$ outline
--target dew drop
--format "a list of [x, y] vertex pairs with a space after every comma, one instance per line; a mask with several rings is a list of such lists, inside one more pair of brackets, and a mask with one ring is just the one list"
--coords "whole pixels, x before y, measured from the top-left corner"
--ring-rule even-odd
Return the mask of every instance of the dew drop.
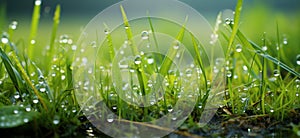
[[24, 123], [28, 123], [29, 121], [29, 119], [28, 118], [24, 118], [23, 121]]
[[180, 45], [180, 42], [177, 40], [173, 42], [173, 47], [175, 50], [179, 49]]
[[67, 44], [69, 39], [69, 36], [64, 34], [65, 35], [61, 35], [59, 41], [60, 44]]
[[28, 106], [24, 109], [28, 112], [32, 111], [31, 110], [30, 106]]
[[18, 114], [20, 112], [17, 110], [12, 111], [15, 113], [13, 114]]
[[168, 105], [167, 110], [168, 112], [172, 112], [173, 110], [173, 109], [172, 105]]
[[40, 88], [40, 90], [39, 88], [40, 92], [45, 92], [46, 90], [46, 88]]
[[275, 111], [272, 109], [269, 111], [272, 113]]
[[274, 70], [273, 74], [275, 78], [276, 77], [279, 77], [280, 75], [280, 74], [279, 70]]
[[142, 39], [145, 40], [149, 39], [149, 32], [147, 31], [142, 31], [141, 36]]
[[40, 101], [38, 99], [34, 99], [33, 102], [35, 104], [36, 104]]
[[242, 53], [242, 45], [238, 44], [236, 46], [236, 52], [240, 53], [241, 51]]
[[149, 64], [153, 64], [154, 62], [153, 56], [152, 58], [151, 56], [147, 58], [148, 65]]
[[263, 46], [262, 49], [262, 51], [265, 51], [263, 52], [267, 51], [268, 47], [267, 46]]
[[35, 44], [37, 42], [35, 40], [31, 40], [30, 42], [31, 44]]
[[299, 53], [296, 57], [296, 61], [297, 65], [299, 65], [300, 67], [300, 55]]
[[107, 122], [111, 123], [112, 122], [114, 121], [114, 115], [113, 114], [109, 114], [107, 117]]
[[35, 3], [36, 7], [37, 6], [41, 5], [42, 1], [40, 0], [36, 0]]
[[141, 57], [140, 56], [136, 56], [135, 60], [134, 61], [135, 64], [137, 65], [141, 64], [142, 60], [141, 62]]
[[7, 37], [8, 36], [3, 35], [5, 36], [2, 36], [1, 41], [3, 44], [7, 44], [9, 41]]
[[227, 71], [226, 76], [229, 78], [233, 77], [232, 76], [232, 72], [231, 71]]
[[192, 70], [191, 69], [187, 69], [186, 72], [185, 72], [187, 77], [191, 77], [192, 75]]
[[133, 90], [137, 91], [139, 89], [137, 85], [133, 85], [132, 88]]
[[226, 18], [225, 21], [225, 22], [227, 25], [231, 24], [231, 19], [230, 18]]
[[53, 121], [54, 126], [55, 125], [59, 124], [60, 120], [60, 117], [56, 115], [55, 114]]
[[64, 75], [62, 75], [61, 78], [61, 80], [65, 80], [66, 76]]
[[9, 26], [10, 29], [15, 30], [17, 29], [18, 22], [16, 21], [12, 21], [10, 25]]
[[17, 92], [14, 96], [15, 99], [19, 99], [20, 97], [20, 96]]
[[104, 30], [105, 35], [107, 35], [111, 32], [107, 29]]
[[286, 37], [284, 37], [283, 40], [283, 44], [286, 45], [288, 44], [288, 41]]

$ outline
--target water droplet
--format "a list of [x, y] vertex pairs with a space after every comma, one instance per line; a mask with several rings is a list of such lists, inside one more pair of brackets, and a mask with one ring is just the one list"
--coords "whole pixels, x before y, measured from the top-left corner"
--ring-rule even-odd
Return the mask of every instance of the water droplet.
[[12, 21], [10, 25], [9, 26], [10, 29], [15, 30], [17, 29], [18, 22], [16, 21]]
[[272, 109], [270, 109], [270, 112], [273, 113], [275, 111]]
[[31, 40], [30, 42], [32, 45], [36, 43], [36, 41], [35, 40]]
[[109, 29], [105, 29], [104, 31], [105, 35], [108, 35], [110, 33]]
[[167, 110], [168, 112], [172, 112], [173, 110], [173, 109], [172, 105], [168, 105]]
[[15, 99], [19, 99], [20, 97], [19, 93], [16, 93], [14, 96]]
[[210, 44], [215, 44], [217, 42], [218, 38], [218, 34], [211, 34], [211, 39]]
[[227, 25], [231, 24], [231, 19], [230, 18], [226, 18], [225, 21], [225, 22]]
[[60, 117], [56, 115], [55, 114], [53, 121], [54, 126], [55, 125], [59, 124], [60, 120]]
[[274, 70], [273, 75], [274, 73], [274, 77], [279, 77], [280, 75], [280, 74], [279, 70]]
[[113, 114], [109, 114], [107, 117], [107, 122], [111, 123], [112, 122], [114, 121], [114, 115]]
[[137, 91], [139, 89], [137, 85], [133, 85], [132, 88], [133, 90]]
[[283, 40], [283, 44], [286, 45], [288, 44], [288, 41], [286, 37], [284, 37]]
[[136, 56], [135, 60], [134, 61], [135, 64], [137, 65], [141, 64], [142, 60], [141, 62], [141, 57], [140, 56]]
[[299, 93], [296, 93], [296, 97], [299, 97]]
[[297, 65], [300, 65], [300, 55], [299, 53], [296, 57], [296, 61]]
[[7, 44], [9, 41], [10, 40], [6, 37], [8, 36], [2, 36], [1, 41], [3, 44]]
[[40, 92], [45, 92], [46, 90], [46, 88], [40, 88], [40, 90], [39, 88]]
[[242, 52], [242, 45], [238, 44], [236, 46], [236, 52], [239, 52], [237, 53]]
[[12, 111], [15, 113], [13, 114], [18, 114], [20, 112], [17, 110]]
[[36, 0], [35, 3], [36, 7], [37, 6], [41, 5], [42, 1], [40, 0]]
[[71, 48], [74, 52], [77, 48], [77, 46], [76, 45], [72, 45]]
[[267, 46], [263, 46], [262, 49], [262, 51], [265, 51], [263, 52], [267, 51], [268, 47]]
[[198, 106], [199, 109], [203, 108], [202, 107], [202, 103], [199, 103]]
[[64, 75], [62, 75], [61, 78], [61, 80], [65, 80], [66, 76]]
[[148, 64], [153, 64], [154, 62], [154, 58], [152, 56], [148, 56], [150, 57], [147, 57], [147, 60]]
[[152, 80], [148, 80], [147, 86], [150, 87], [154, 86], [153, 85], [153, 84]]
[[31, 108], [32, 107], [28, 106], [24, 109], [28, 112], [32, 111], [31, 110]]
[[173, 47], [175, 50], [179, 49], [180, 45], [180, 42], [177, 40], [173, 42]]
[[192, 75], [192, 70], [191, 69], [187, 69], [186, 72], [185, 72], [187, 77], [191, 77]]
[[142, 31], [141, 36], [142, 39], [145, 40], [149, 39], [149, 32], [147, 31]]
[[35, 104], [36, 104], [40, 101], [38, 99], [34, 99], [33, 102]]
[[29, 119], [28, 118], [24, 118], [23, 121], [24, 123], [28, 123], [29, 121]]
[[67, 44], [69, 39], [69, 36], [64, 34], [65, 35], [61, 35], [60, 38], [59, 43], [63, 44]]
[[232, 72], [231, 71], [227, 71], [226, 76], [229, 78], [233, 77], [232, 76]]

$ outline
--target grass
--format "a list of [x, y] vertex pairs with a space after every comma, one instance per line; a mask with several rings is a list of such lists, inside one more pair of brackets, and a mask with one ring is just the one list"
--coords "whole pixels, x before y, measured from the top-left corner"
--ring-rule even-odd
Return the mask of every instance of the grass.
[[[152, 18], [147, 18], [150, 31], [143, 32], [140, 43], [136, 43], [133, 36], [134, 26], [130, 26], [125, 10], [121, 5], [120, 9], [124, 22], [125, 40], [124, 44], [130, 48], [125, 73], [116, 67], [121, 51], [115, 51], [117, 43], [121, 43], [109, 29], [109, 25], [105, 25], [107, 31], [98, 33], [106, 33], [106, 42], [100, 45], [97, 39], [91, 46], [101, 46], [108, 49], [108, 58], [104, 58], [100, 50], [96, 52], [97, 58], [101, 60], [96, 62], [91, 70], [96, 83], [93, 87], [93, 96], [100, 101], [91, 104], [96, 106], [87, 106], [92, 100], [91, 95], [78, 96], [83, 92], [87, 92], [91, 89], [88, 82], [77, 82], [73, 79], [76, 74], [89, 72], [76, 61], [75, 50], [81, 50], [81, 45], [75, 46], [72, 39], [66, 35], [58, 36], [61, 10], [58, 4], [54, 14], [52, 31], [48, 48], [41, 58], [33, 55], [39, 46], [31, 41], [40, 41], [36, 39], [39, 24], [40, 4], [35, 4], [32, 19], [31, 30], [29, 36], [28, 45], [17, 42], [12, 42], [16, 28], [10, 26], [6, 33], [2, 35], [0, 46], [1, 61], [0, 66], [0, 111], [1, 116], [0, 126], [1, 130], [18, 130], [16, 134], [29, 130], [27, 135], [44, 136], [66, 136], [75, 135], [78, 130], [90, 136], [94, 135], [85, 116], [95, 119], [95, 115], [102, 114], [96, 109], [104, 103], [117, 115], [119, 120], [124, 119], [123, 122], [136, 124], [154, 129], [169, 131], [169, 129], [151, 124], [143, 123], [165, 115], [180, 107], [176, 106], [176, 102], [186, 102], [197, 101], [193, 111], [175, 133], [187, 136], [194, 136], [193, 134], [181, 132], [187, 128], [189, 132], [200, 129], [198, 122], [211, 93], [213, 77], [217, 74], [225, 76], [226, 83], [224, 91], [219, 92], [223, 99], [223, 104], [218, 108], [221, 116], [226, 118], [220, 121], [228, 122], [233, 118], [246, 116], [247, 121], [253, 119], [258, 122], [262, 116], [273, 121], [293, 123], [290, 127], [299, 137], [299, 122], [288, 119], [294, 115], [299, 115], [300, 104], [299, 95], [300, 87], [299, 59], [291, 61], [285, 54], [286, 38], [281, 36], [280, 24], [277, 22], [275, 38], [269, 38], [266, 33], [261, 34], [262, 41], [255, 42], [250, 40], [241, 30], [241, 13], [243, 1], [238, 0], [235, 12], [234, 19], [218, 23], [221, 19], [222, 13], [218, 17], [214, 32], [222, 46], [226, 49], [224, 59], [214, 59], [210, 66], [206, 66], [204, 55], [199, 53], [204, 50], [201, 40], [197, 40], [190, 31], [185, 29], [185, 25], [179, 26], [176, 34], [172, 34], [174, 39], [165, 56], [155, 53], [144, 53], [139, 45], [149, 45], [158, 51], [160, 47], [154, 22]], [[175, 64], [181, 65], [184, 61], [182, 55], [177, 59], [177, 54], [183, 54], [184, 50], [178, 49], [184, 45], [189, 45], [188, 50], [193, 51], [194, 66], [180, 70], [174, 68]], [[141, 100], [136, 103], [149, 103], [150, 106], [140, 107], [122, 100], [125, 96], [129, 100]], [[109, 122], [116, 119], [110, 116], [98, 118]], [[113, 78], [121, 78], [126, 74], [128, 83]], [[126, 88], [123, 93], [118, 93], [116, 89], [122, 89], [125, 84]], [[42, 61], [47, 64], [38, 64], [34, 61], [38, 58]], [[221, 66], [221, 70], [213, 70], [211, 66]], [[191, 101], [184, 101], [179, 99], [189, 97]], [[159, 90], [165, 93], [152, 93]], [[117, 81], [117, 88], [112, 84]], [[146, 97], [150, 93], [153, 97]], [[145, 97], [139, 99], [140, 94]], [[27, 47], [26, 51], [21, 49]], [[162, 74], [158, 76], [151, 74]], [[175, 112], [179, 114], [185, 113]]]

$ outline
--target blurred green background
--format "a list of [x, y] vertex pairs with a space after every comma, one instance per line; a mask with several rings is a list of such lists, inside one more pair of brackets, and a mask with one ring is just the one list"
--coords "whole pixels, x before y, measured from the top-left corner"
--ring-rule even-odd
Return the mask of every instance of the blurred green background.
[[[261, 44], [261, 39], [264, 32], [266, 32], [270, 42], [269, 42], [272, 46], [276, 40], [276, 23], [278, 22], [281, 40], [283, 37], [288, 39], [288, 45], [285, 46], [284, 50], [289, 60], [290, 58], [290, 65], [294, 63], [296, 55], [300, 53], [300, 7], [300, 0], [245, 0], [244, 3], [240, 28], [246, 34], [248, 38], [255, 41], [256, 43]], [[77, 40], [85, 25], [97, 14], [107, 7], [120, 1], [121, 0], [88, 0], [84, 1], [80, 0], [44, 0], [42, 4], [39, 31], [37, 40], [40, 40], [39, 44], [47, 45], [50, 39], [52, 24], [52, 20], [56, 4], [60, 4], [62, 8], [61, 19], [58, 31], [58, 36], [65, 34], [69, 35], [72, 39]], [[34, 0], [1, 0], [0, 3], [1, 10], [0, 21], [0, 29], [6, 31], [10, 22], [14, 21], [18, 21], [18, 28], [15, 33], [14, 39], [27, 41], [30, 28], [31, 15], [33, 8]], [[200, 12], [209, 22], [213, 26], [218, 13], [226, 9], [230, 9], [234, 10], [236, 2], [236, 0], [222, 0], [224, 1], [216, 0], [180, 0], [189, 5]]]

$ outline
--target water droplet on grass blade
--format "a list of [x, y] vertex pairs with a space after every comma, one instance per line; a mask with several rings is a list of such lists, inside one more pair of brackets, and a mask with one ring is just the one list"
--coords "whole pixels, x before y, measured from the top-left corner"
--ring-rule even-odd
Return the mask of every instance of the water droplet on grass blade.
[[33, 102], [35, 104], [36, 104], [40, 101], [38, 99], [34, 99]]
[[137, 65], [141, 64], [142, 60], [141, 62], [141, 57], [140, 56], [136, 56], [135, 60], [134, 61], [135, 64]]
[[180, 45], [180, 42], [177, 40], [173, 42], [173, 47], [175, 50], [179, 49]]
[[43, 0], [36, 0], [35, 3], [36, 7], [37, 6], [41, 5], [42, 1]]
[[9, 26], [10, 29], [15, 30], [17, 29], [18, 22], [16, 21], [12, 21], [10, 25]]
[[29, 121], [29, 119], [28, 118], [24, 118], [23, 121], [24, 123], [28, 123]]
[[13, 114], [18, 114], [20, 112], [17, 110], [12, 111], [15, 113]]
[[232, 76], [232, 72], [231, 71], [227, 71], [226, 76], [229, 78], [233, 77]]
[[280, 75], [280, 71], [278, 70], [274, 70], [273, 75], [274, 73], [274, 77], [279, 77]]
[[109, 114], [107, 117], [107, 122], [111, 123], [112, 122], [114, 121], [114, 115], [113, 114]]
[[238, 44], [236, 46], [236, 52], [239, 52], [237, 53], [242, 52], [242, 45]]
[[262, 51], [265, 51], [263, 52], [267, 51], [268, 47], [267, 46], [263, 46], [262, 49]]
[[1, 41], [3, 44], [7, 44], [9, 41], [8, 37], [6, 36], [8, 35], [3, 34], [1, 40]]
[[297, 65], [299, 65], [300, 67], [300, 55], [299, 53], [296, 57], [296, 61]]
[[55, 114], [53, 121], [54, 126], [55, 125], [59, 124], [60, 120], [60, 117], [56, 115]]
[[187, 77], [191, 77], [192, 75], [192, 70], [191, 69], [187, 69], [186, 72], [185, 72]]
[[147, 31], [142, 31], [141, 36], [142, 39], [145, 40], [149, 39], [149, 32]]

